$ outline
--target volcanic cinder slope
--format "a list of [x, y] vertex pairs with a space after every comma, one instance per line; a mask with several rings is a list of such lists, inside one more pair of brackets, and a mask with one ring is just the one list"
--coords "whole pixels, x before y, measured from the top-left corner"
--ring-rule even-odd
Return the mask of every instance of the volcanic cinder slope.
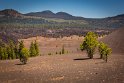
[[112, 48], [112, 52], [115, 53], [124, 53], [124, 36], [123, 38], [124, 34], [124, 28], [119, 28], [119, 29], [113, 32], [109, 35], [105, 37], [102, 39], [100, 40], [106, 43]]

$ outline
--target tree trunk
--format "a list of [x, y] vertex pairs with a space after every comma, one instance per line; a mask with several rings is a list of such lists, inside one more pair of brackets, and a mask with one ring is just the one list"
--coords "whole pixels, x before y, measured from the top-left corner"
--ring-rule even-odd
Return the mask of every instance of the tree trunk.
[[103, 57], [103, 55], [101, 53], [100, 59], [104, 58]]

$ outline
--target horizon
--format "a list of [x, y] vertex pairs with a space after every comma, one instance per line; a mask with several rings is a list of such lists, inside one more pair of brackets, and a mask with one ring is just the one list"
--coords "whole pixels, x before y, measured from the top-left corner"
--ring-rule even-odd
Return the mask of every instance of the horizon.
[[74, 16], [79, 16], [87, 18], [103, 18], [115, 16], [122, 14], [124, 14], [124, 3], [123, 5], [124, 1], [122, 0], [113, 0], [115, 1], [111, 0], [107, 1], [108, 0], [100, 0], [102, 1], [98, 0], [62, 0], [64, 1], [60, 0], [39, 0], [35, 1], [31, 0], [17, 0], [19, 1], [13, 0], [3, 0], [5, 1], [1, 1], [1, 3], [0, 10], [9, 9], [13, 9], [19, 11], [19, 12], [24, 14], [26, 13], [35, 12], [39, 12], [43, 11], [48, 10], [52, 11], [54, 13], [61, 12], [65, 12]]
[[[33, 12], [34, 11], [31, 12], [23, 13], [15, 9], [11, 9], [14, 10], [22, 14], [34, 13], [46, 11], [50, 11], [55, 14], [61, 12], [63, 12], [69, 14], [73, 16], [74, 16], [76, 15], [73, 15], [67, 12], [63, 11], [54, 12], [50, 10], [37, 11]], [[94, 18], [91, 17], [91, 19], [100, 19], [105, 18], [112, 17], [124, 14], [124, 13], [120, 14], [119, 14], [111, 16], [106, 17]], [[75, 16], [77, 17], [82, 17], [84, 16]], [[5, 10], [7, 9], [4, 9], [0, 10], [0, 11]], [[83, 18], [87, 18], [89, 17], [85, 17]]]

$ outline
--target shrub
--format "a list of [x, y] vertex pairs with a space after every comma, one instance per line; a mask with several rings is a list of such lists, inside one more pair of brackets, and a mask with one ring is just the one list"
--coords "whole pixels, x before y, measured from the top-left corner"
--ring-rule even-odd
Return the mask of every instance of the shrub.
[[48, 53], [48, 55], [52, 55], [52, 53]]
[[111, 48], [108, 47], [105, 43], [101, 42], [99, 44], [99, 48], [100, 58], [106, 61], [106, 63], [108, 59], [108, 55], [110, 55], [112, 51]]
[[62, 54], [60, 50], [59, 54], [61, 55]]
[[93, 55], [98, 44], [97, 38], [98, 38], [96, 34], [93, 32], [88, 32], [84, 39], [83, 43], [80, 45], [80, 49], [83, 51], [84, 50], [86, 50], [88, 54], [88, 56], [90, 59], [93, 58]]
[[23, 64], [26, 64], [29, 56], [29, 52], [28, 49], [24, 48], [23, 48], [20, 53], [21, 53], [20, 60]]
[[62, 50], [61, 54], [65, 54], [65, 52], [64, 45], [62, 46]]

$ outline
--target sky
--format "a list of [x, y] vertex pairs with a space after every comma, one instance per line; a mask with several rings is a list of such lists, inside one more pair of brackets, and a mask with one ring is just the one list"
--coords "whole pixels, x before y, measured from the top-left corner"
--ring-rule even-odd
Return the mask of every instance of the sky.
[[120, 14], [124, 14], [124, 0], [0, 0], [0, 10], [9, 9], [14, 9], [24, 14], [25, 13], [34, 12], [38, 12], [46, 10], [50, 10], [55, 13], [62, 11], [60, 12], [66, 12], [75, 16], [81, 16], [87, 18], [101, 18], [115, 16]]

